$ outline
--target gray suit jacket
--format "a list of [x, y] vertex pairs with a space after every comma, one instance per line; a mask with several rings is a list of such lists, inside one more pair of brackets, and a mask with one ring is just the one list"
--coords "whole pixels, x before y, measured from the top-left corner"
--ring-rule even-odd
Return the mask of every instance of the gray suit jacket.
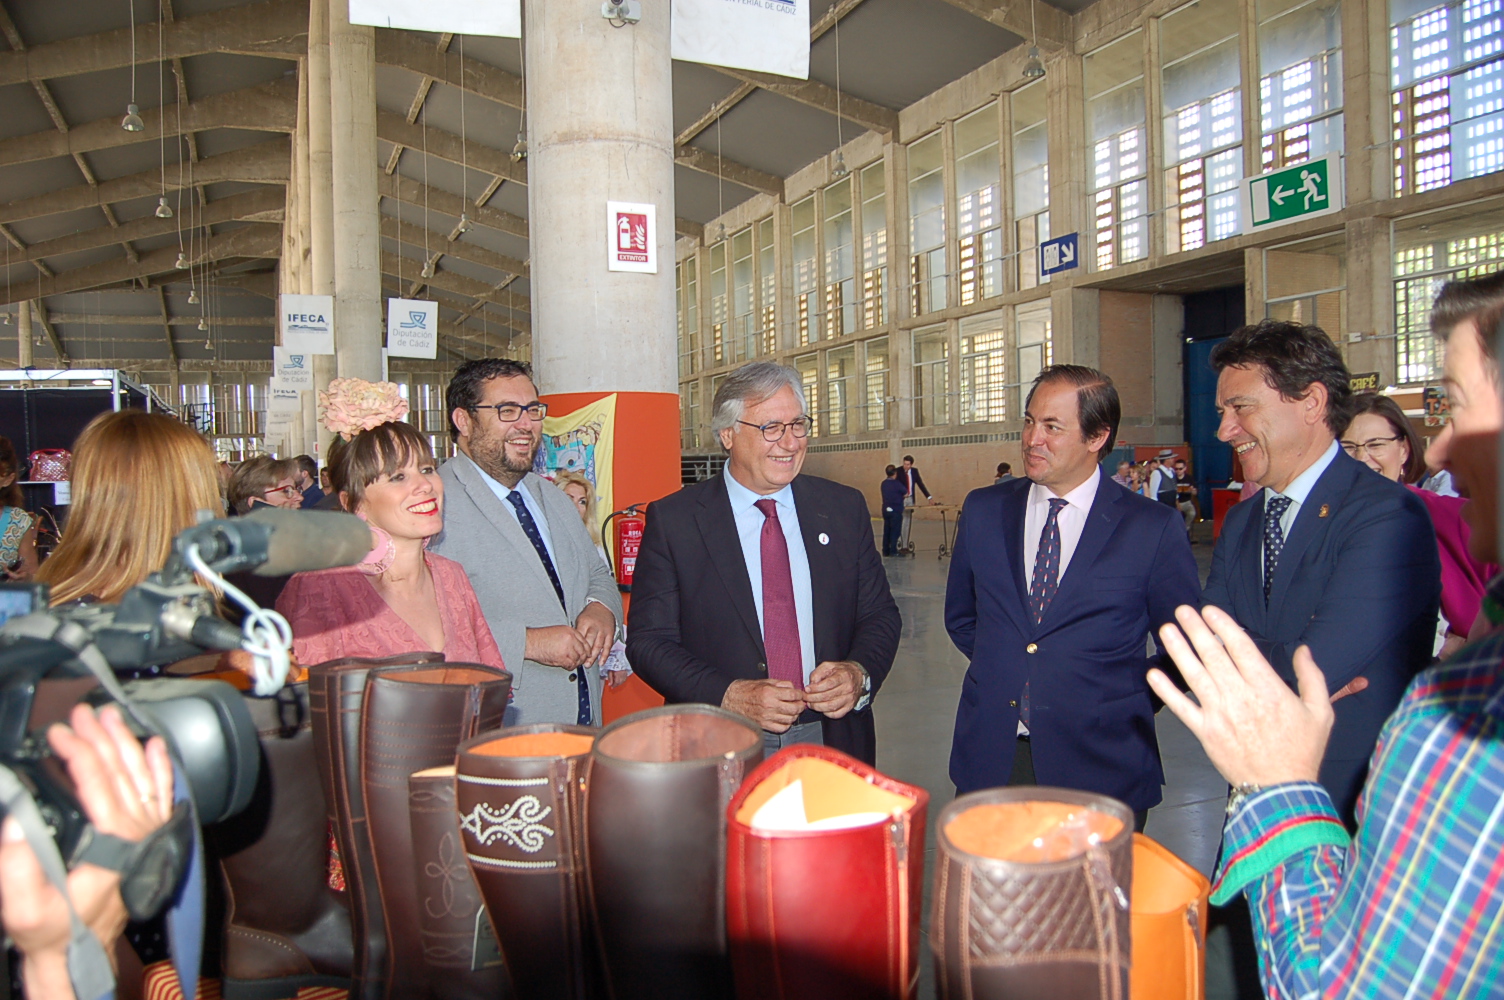
[[[431, 550], [463, 564], [514, 683], [515, 699], [506, 716], [508, 725], [577, 721], [578, 699], [574, 671], [524, 660], [526, 628], [571, 625], [592, 598], [607, 606], [620, 625], [624, 613], [617, 586], [569, 497], [545, 479], [529, 472], [519, 485], [530, 492], [544, 510], [558, 574], [565, 593], [567, 609], [562, 609], [542, 562], [514, 516], [495, 495], [472, 460], [462, 454], [444, 464], [440, 474], [445, 485], [444, 530], [431, 542]], [[595, 723], [600, 724], [601, 681], [598, 668], [586, 666]]]

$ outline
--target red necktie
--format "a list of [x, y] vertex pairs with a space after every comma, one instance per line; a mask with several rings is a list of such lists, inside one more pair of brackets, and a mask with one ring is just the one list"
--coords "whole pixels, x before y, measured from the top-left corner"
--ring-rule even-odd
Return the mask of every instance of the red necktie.
[[769, 679], [790, 681], [799, 689], [803, 690], [803, 662], [787, 541], [777, 515], [777, 501], [764, 497], [754, 504], [766, 516], [760, 535], [761, 568], [763, 603], [763, 632]]

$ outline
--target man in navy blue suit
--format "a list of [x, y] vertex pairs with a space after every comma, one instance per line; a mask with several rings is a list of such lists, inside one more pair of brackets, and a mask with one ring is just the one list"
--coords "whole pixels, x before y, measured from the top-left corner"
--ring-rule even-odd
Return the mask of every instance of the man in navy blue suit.
[[1162, 648], [1153, 660], [1146, 659], [1146, 637], [1172, 619], [1175, 606], [1200, 601], [1199, 576], [1179, 512], [1131, 492], [1103, 474], [1098, 463], [1114, 442], [1121, 410], [1111, 378], [1089, 367], [1057, 364], [1040, 372], [1027, 398], [1022, 446], [1026, 477], [973, 491], [965, 501], [946, 593], [946, 625], [951, 638], [971, 662], [962, 683], [949, 772], [959, 794], [1000, 785], [1044, 784], [1108, 794], [1130, 805], [1141, 830], [1148, 809], [1160, 802], [1163, 777], [1154, 727], [1154, 705], [1145, 675], [1150, 665], [1170, 663]]
[[1294, 688], [1293, 652], [1308, 644], [1334, 695], [1336, 720], [1319, 776], [1349, 828], [1379, 733], [1415, 673], [1430, 663], [1439, 606], [1440, 570], [1436, 538], [1425, 506], [1409, 489], [1378, 474], [1342, 452], [1335, 438], [1351, 396], [1349, 374], [1332, 340], [1317, 327], [1267, 320], [1238, 330], [1213, 350], [1209, 360], [1218, 374], [1217, 405], [1222, 418], [1219, 435], [1239, 456], [1245, 478], [1264, 488], [1228, 513], [1215, 549], [1203, 601], [1225, 610], [1246, 630], [1282, 678]]

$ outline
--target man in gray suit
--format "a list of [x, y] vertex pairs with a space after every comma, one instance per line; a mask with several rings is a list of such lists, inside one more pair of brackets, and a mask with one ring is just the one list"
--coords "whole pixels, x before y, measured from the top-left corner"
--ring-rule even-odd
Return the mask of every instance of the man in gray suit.
[[548, 722], [600, 724], [601, 683], [599, 670], [615, 640], [623, 609], [615, 581], [567, 495], [531, 471], [540, 445], [546, 405], [540, 401], [527, 364], [504, 359], [484, 359], [464, 363], [452, 378], [446, 397], [452, 433], [461, 453], [440, 469], [445, 486], [445, 524], [430, 547], [464, 566], [514, 683], [515, 699], [506, 716], [509, 725]]

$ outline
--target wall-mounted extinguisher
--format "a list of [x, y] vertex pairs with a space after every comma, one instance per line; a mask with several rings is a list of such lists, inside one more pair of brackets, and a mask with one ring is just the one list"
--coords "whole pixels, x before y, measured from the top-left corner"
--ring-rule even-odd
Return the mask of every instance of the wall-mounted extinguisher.
[[[638, 505], [634, 504], [608, 516], [605, 527], [608, 537], [613, 537], [616, 574], [619, 590], [624, 593], [630, 593], [636, 563], [645, 527], [645, 518], [639, 510]], [[616, 523], [613, 535], [611, 530], [613, 519]]]

